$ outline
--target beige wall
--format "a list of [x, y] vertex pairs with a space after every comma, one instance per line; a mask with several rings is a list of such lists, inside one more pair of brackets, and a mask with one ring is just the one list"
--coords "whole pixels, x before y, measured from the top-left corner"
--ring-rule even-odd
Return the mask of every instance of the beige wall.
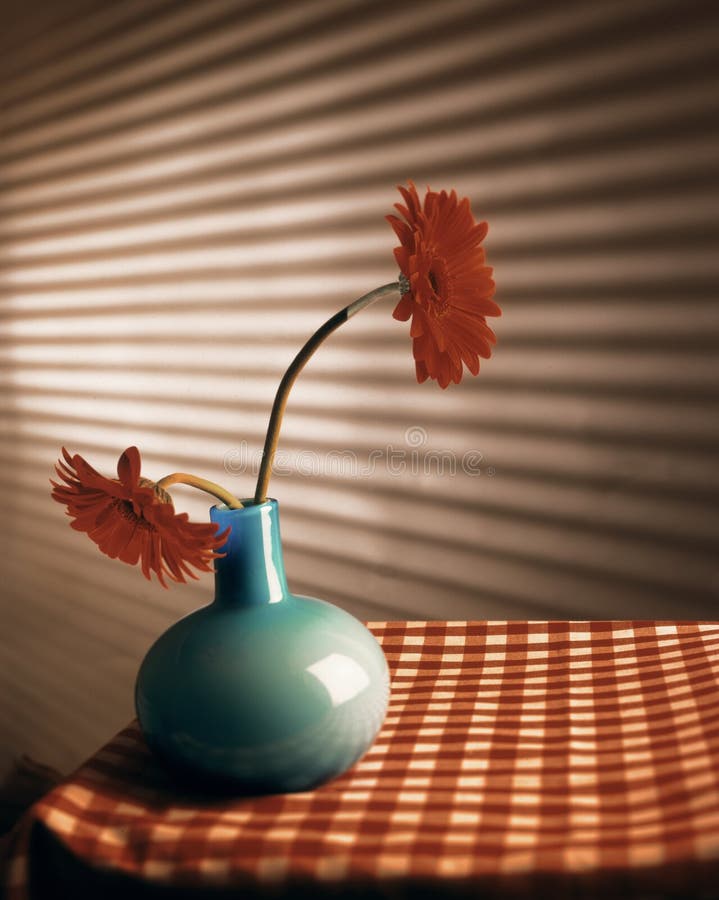
[[[3, 127], [0, 155], [0, 376], [2, 380], [2, 623], [0, 641], [2, 765], [20, 751], [65, 769], [131, 718], [133, 675], [148, 644], [175, 618], [211, 598], [211, 579], [165, 592], [130, 568], [100, 557], [50, 500], [47, 480], [62, 443], [110, 472], [121, 449], [137, 442], [152, 478], [180, 467], [223, 482], [244, 497], [252, 492], [252, 474], [235, 471], [242, 448], [257, 454], [277, 381], [303, 339], [338, 306], [395, 276], [392, 233], [383, 220], [402, 180], [458, 189], [491, 224], [487, 246], [506, 316], [496, 324], [500, 345], [479, 376], [447, 391], [414, 382], [407, 333], [385, 304], [353, 320], [312, 362], [294, 393], [283, 433], [291, 473], [275, 476], [271, 492], [281, 500], [288, 572], [294, 588], [334, 600], [364, 618], [714, 617], [719, 583], [717, 563], [717, 191], [709, 172], [716, 162], [717, 31], [707, 4], [653, 2], [317, 2], [253, 3], [236, 0], [40, 3], [25, 4], [5, 35], [0, 75]], [[458, 471], [439, 478], [426, 452], [454, 452]], [[203, 518], [208, 503], [179, 490], [177, 505]], [[408, 472], [392, 473], [385, 464], [390, 447], [407, 453]], [[372, 479], [357, 471], [373, 450], [384, 451]], [[462, 457], [481, 452], [480, 475], [462, 472]], [[326, 455], [344, 450], [345, 471], [332, 471]]]

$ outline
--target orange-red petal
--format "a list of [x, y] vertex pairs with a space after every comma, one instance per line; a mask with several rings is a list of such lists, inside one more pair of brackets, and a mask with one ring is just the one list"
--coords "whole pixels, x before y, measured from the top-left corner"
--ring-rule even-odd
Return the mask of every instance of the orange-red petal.
[[134, 488], [138, 484], [140, 476], [141, 462], [139, 450], [135, 445], [128, 448], [123, 452], [118, 461], [117, 470], [119, 479], [127, 488]]

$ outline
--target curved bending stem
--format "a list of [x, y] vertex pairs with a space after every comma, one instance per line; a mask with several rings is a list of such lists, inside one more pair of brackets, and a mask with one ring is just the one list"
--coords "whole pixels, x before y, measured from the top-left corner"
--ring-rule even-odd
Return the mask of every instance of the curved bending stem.
[[215, 483], [205, 479], [188, 473], [176, 472], [164, 477], [157, 482], [157, 487], [165, 491], [170, 485], [177, 484], [185, 484], [196, 488], [212, 495], [226, 504], [227, 508], [234, 509], [243, 508], [243, 504], [232, 494], [221, 486]]
[[400, 282], [394, 282], [382, 286], [370, 292], [347, 306], [331, 317], [312, 335], [299, 352], [284, 375], [275, 396], [267, 432], [254, 500], [257, 505], [266, 500], [271, 471], [279, 439], [280, 428], [290, 392], [298, 376], [315, 351], [327, 337], [358, 312], [389, 294], [397, 292], [400, 288]]

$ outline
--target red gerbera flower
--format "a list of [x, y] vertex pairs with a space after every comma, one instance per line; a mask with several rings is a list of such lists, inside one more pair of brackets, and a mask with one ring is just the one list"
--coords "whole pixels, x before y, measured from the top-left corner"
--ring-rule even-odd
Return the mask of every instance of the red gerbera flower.
[[137, 447], [130, 447], [118, 458], [118, 479], [109, 479], [98, 473], [79, 455], [72, 456], [63, 448], [64, 463], [61, 459], [55, 468], [64, 485], [51, 481], [53, 498], [67, 507], [67, 514], [74, 519], [70, 526], [88, 535], [106, 555], [132, 565], [140, 562], [143, 574], [149, 579], [153, 570], [162, 584], [166, 588], [165, 575], [175, 582], [185, 582], [185, 575], [197, 578], [190, 565], [201, 571], [212, 571], [209, 562], [220, 555], [216, 551], [226, 540], [228, 529], [219, 536], [217, 523], [202, 524], [189, 522], [187, 513], [176, 514], [169, 494], [149, 480], [140, 476], [141, 459]]
[[412, 319], [410, 331], [418, 381], [422, 383], [429, 377], [436, 379], [443, 389], [451, 382], [460, 383], [464, 363], [472, 374], [479, 374], [479, 357], [489, 358], [496, 338], [484, 317], [501, 315], [501, 310], [492, 299], [495, 287], [491, 268], [486, 266], [482, 242], [488, 230], [487, 223], [475, 223], [467, 197], [459, 201], [455, 191], [438, 193], [428, 189], [422, 206], [415, 186], [410, 181], [409, 188], [398, 187], [407, 205], [394, 204], [406, 222], [393, 215], [386, 216], [402, 244], [393, 251], [404, 279], [400, 281], [406, 289], [392, 315], [402, 321]]

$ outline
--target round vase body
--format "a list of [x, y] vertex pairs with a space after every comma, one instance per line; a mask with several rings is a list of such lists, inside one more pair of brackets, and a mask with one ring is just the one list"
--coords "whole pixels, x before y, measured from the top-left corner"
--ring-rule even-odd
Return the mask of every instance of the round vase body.
[[248, 793], [275, 793], [308, 790], [342, 773], [362, 756], [373, 742], [385, 716], [389, 693], [389, 676], [385, 657], [375, 638], [357, 619], [338, 607], [320, 600], [289, 593], [283, 565], [276, 500], [237, 510], [213, 507], [211, 519], [232, 530], [215, 564], [216, 594], [213, 603], [188, 615], [169, 628], [150, 649], [139, 670], [134, 699], [141, 728], [150, 748], [186, 779]]

